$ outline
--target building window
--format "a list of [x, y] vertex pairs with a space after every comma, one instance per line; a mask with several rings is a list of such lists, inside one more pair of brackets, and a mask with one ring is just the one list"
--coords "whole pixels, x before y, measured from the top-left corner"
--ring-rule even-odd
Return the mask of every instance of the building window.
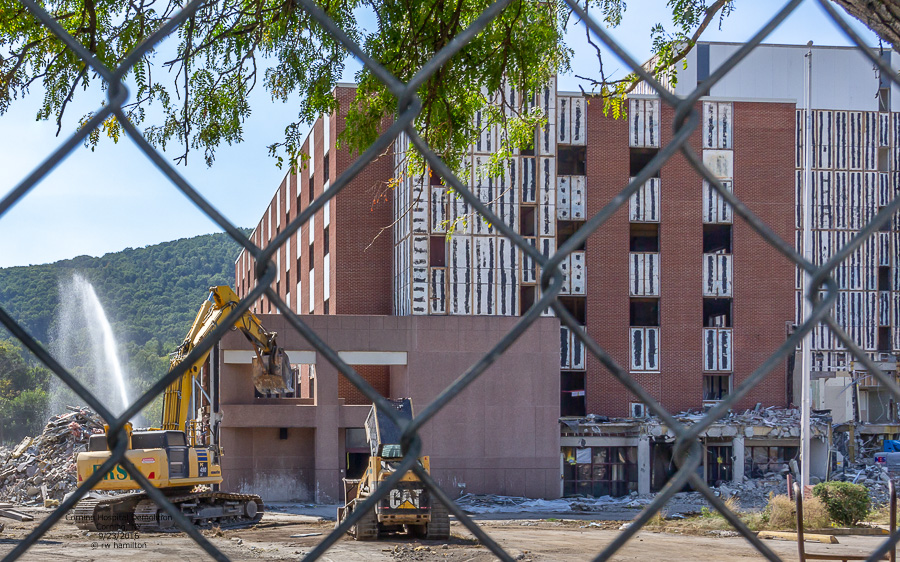
[[733, 480], [732, 445], [707, 445], [707, 483], [712, 486], [716, 486], [724, 482], [729, 482]]
[[330, 299], [326, 299], [325, 301], [324, 299], [324, 314], [327, 315], [330, 313]]
[[586, 297], [570, 297], [560, 296], [556, 298], [563, 306], [574, 318], [582, 327], [586, 324]]
[[520, 285], [520, 316], [524, 316], [534, 304], [536, 299], [536, 285]]
[[432, 267], [446, 267], [446, 240], [444, 236], [431, 236], [429, 240], [430, 247], [429, 250], [429, 265]]
[[537, 218], [536, 207], [533, 206], [523, 205], [520, 207], [519, 234], [523, 236], [530, 237], [536, 236], [537, 228]]
[[524, 144], [519, 147], [519, 151], [520, 155], [525, 156], [533, 156], [535, 153], [536, 139], [539, 133], [538, 134], [539, 129], [537, 127], [533, 134], [530, 142], [526, 141]]
[[722, 298], [703, 298], [703, 327], [732, 327], [732, 299]]
[[630, 301], [630, 325], [635, 327], [640, 326], [659, 326], [659, 299], [648, 299], [632, 298]]
[[323, 183], [327, 183], [330, 178], [330, 168], [329, 164], [330, 160], [330, 154], [325, 154], [323, 162]]
[[799, 448], [794, 446], [745, 446], [744, 474], [750, 478], [762, 478], [770, 474], [780, 475], [787, 471], [789, 460], [798, 459]]
[[585, 371], [561, 371], [561, 396], [560, 415], [564, 417], [582, 417], [586, 416], [585, 390]]
[[582, 146], [559, 146], [557, 153], [557, 175], [561, 176], [572, 175], [586, 175], [586, 147]]
[[562, 447], [564, 462], [564, 497], [577, 495], [599, 497], [607, 495], [620, 497], [637, 490], [637, 447]]
[[[656, 155], [658, 153], [658, 149], [637, 148], [630, 148], [630, 177], [634, 177], [638, 175]], [[659, 171], [657, 171], [650, 177], [659, 177]]]
[[703, 254], [710, 254], [717, 253], [732, 254], [732, 224], [703, 224]]
[[878, 92], [879, 108], [879, 112], [885, 113], [890, 111], [890, 88], [880, 88]]
[[[561, 247], [567, 240], [577, 232], [579, 228], [585, 224], [584, 221], [557, 221], [557, 247]], [[574, 249], [576, 251], [585, 251], [585, 243], [583, 243]], [[524, 205], [521, 209], [525, 209]]]
[[703, 380], [703, 401], [722, 401], [730, 393], [731, 387], [731, 375], [704, 375]]
[[429, 185], [434, 186], [442, 186], [442, 179], [434, 170], [429, 168]]
[[659, 252], [659, 223], [629, 223], [630, 230], [629, 249], [633, 252]]
[[311, 204], [314, 199], [314, 175], [310, 174], [309, 178], [308, 193], [308, 205]]
[[891, 326], [882, 326], [878, 328], [877, 337], [877, 350], [880, 352], [885, 352], [889, 353], [892, 351], [891, 332]]
[[310, 244], [309, 248], [308, 257], [308, 263], [309, 269], [311, 272], [314, 268], [314, 245]]

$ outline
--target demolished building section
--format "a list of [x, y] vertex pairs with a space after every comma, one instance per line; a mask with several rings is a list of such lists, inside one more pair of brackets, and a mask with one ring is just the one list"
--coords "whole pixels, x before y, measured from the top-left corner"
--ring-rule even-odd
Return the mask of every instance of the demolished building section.
[[[561, 440], [563, 463], [563, 495], [620, 496], [633, 492], [643, 494], [659, 491], [679, 468], [673, 457], [676, 434], [657, 418], [610, 418], [603, 416], [591, 415], [584, 418], [561, 418]], [[800, 411], [792, 408], [759, 408], [731, 414], [719, 420], [702, 433], [703, 457], [699, 470], [707, 483], [714, 486], [742, 485], [752, 479], [776, 480], [783, 481], [788, 473], [797, 468], [800, 430]], [[813, 475], [820, 479], [828, 478], [828, 453], [831, 447], [831, 416], [822, 412], [812, 415], [811, 469]], [[704, 413], [700, 411], [688, 411], [674, 416], [679, 422], [690, 425], [703, 419]]]
[[75, 454], [85, 451], [90, 435], [103, 430], [103, 420], [90, 409], [79, 409], [68, 407], [71, 411], [65, 414], [51, 417], [40, 436], [25, 438], [13, 448], [0, 447], [0, 500], [26, 506], [43, 505], [47, 507], [55, 505], [78, 486], [75, 465]]

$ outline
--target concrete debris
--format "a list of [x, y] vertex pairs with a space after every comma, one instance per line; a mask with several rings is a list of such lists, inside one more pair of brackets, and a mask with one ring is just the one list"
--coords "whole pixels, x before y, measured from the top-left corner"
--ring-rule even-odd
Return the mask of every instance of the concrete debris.
[[456, 504], [464, 511], [471, 514], [536, 512], [541, 513], [592, 512], [601, 511], [610, 507], [627, 508], [637, 511], [652, 501], [652, 496], [640, 496], [633, 494], [617, 498], [606, 496], [593, 498], [587, 497], [580, 497], [562, 498], [553, 500], [535, 499], [488, 494], [466, 494], [456, 500]]
[[[795, 408], [786, 408], [773, 406], [766, 408], [759, 407], [741, 412], [730, 412], [712, 424], [701, 436], [707, 437], [734, 437], [795, 438], [799, 436], [800, 410]], [[581, 419], [564, 419], [560, 420], [570, 431], [599, 434], [619, 433], [623, 427], [632, 427], [644, 435], [674, 439], [675, 435], [659, 418], [654, 416], [643, 418], [617, 418], [590, 414]], [[811, 424], [813, 435], [825, 436], [832, 421], [831, 415], [825, 411], [813, 411], [811, 415]], [[677, 421], [689, 426], [699, 422], [708, 414], [704, 411], [698, 409], [681, 412], [672, 416]]]
[[88, 408], [67, 407], [70, 411], [65, 414], [51, 417], [40, 436], [35, 438], [27, 437], [14, 448], [0, 447], [0, 500], [21, 505], [50, 507], [58, 504], [66, 495], [77, 487], [77, 476], [74, 455], [87, 449], [87, 442], [91, 434], [102, 432], [104, 421]]

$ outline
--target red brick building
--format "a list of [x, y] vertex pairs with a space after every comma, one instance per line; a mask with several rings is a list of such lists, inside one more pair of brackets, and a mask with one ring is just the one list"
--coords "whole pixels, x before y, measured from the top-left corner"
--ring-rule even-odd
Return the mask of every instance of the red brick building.
[[[703, 409], [736, 389], [785, 341], [797, 314], [797, 275], [794, 265], [763, 240], [678, 152], [562, 264], [566, 278], [559, 299], [597, 343], [670, 412]], [[540, 269], [493, 226], [472, 216], [468, 204], [447, 194], [438, 177], [407, 177], [403, 157], [408, 145], [401, 136], [392, 150], [365, 168], [278, 252], [278, 293], [299, 314], [437, 316], [521, 316], [539, 297]], [[604, 115], [602, 102], [576, 93], [558, 92], [554, 82], [536, 95], [519, 100], [511, 88], [503, 96], [522, 107], [541, 107], [549, 119], [546, 127], [536, 131], [534, 148], [513, 152], [501, 177], [487, 177], [478, 172], [502, 140], [502, 131], [486, 127], [472, 148], [470, 189], [506, 223], [548, 256], [585, 223], [608, 205], [672, 138], [673, 113], [653, 95], [631, 94], [625, 120]], [[782, 240], [794, 240], [798, 229], [796, 200], [800, 138], [797, 103], [787, 95], [736, 96], [728, 81], [696, 105], [702, 122], [687, 144], [731, 191]], [[590, 415], [641, 420], [650, 412], [564, 327], [560, 327], [560, 367], [544, 379], [547, 389], [559, 396], [564, 493], [648, 491], [662, 484], [655, 475], [672, 440], [664, 434], [649, 440], [627, 429], [602, 437], [579, 430], [579, 421]], [[341, 110], [314, 123], [302, 151], [310, 165], [286, 177], [252, 236], [255, 243], [263, 246], [356, 160], [334, 142], [342, 129], [353, 86], [338, 87]], [[729, 432], [703, 436], [713, 463], [728, 457], [727, 467], [703, 465], [709, 481], [742, 478], [745, 470], [760, 470], [743, 450], [793, 449], [798, 439], [770, 439], [748, 430], [747, 441]], [[788, 361], [782, 361], [737, 404], [737, 411], [757, 405], [789, 407], [792, 397]], [[241, 296], [254, 284], [252, 260], [243, 252], [236, 261], [236, 286]], [[392, 392], [389, 368], [365, 365], [358, 370], [382, 393]], [[597, 480], [582, 475], [597, 463], [620, 464], [619, 476]], [[341, 377], [338, 394], [345, 404], [365, 404], [365, 399]], [[255, 312], [273, 314], [276, 310], [263, 300]], [[703, 63], [694, 55], [698, 82], [703, 78]], [[453, 236], [446, 237], [447, 224], [456, 222]]]

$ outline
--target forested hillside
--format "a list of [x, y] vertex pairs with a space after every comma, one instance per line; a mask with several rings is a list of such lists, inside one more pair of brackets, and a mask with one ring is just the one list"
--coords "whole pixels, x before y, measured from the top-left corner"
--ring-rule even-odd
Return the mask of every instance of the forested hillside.
[[[99, 257], [82, 256], [50, 264], [22, 267], [0, 268], [0, 306], [45, 347], [52, 350], [59, 333], [61, 295], [77, 274], [91, 283], [111, 325], [134, 394], [147, 388], [167, 371], [168, 363], [167, 354], [180, 344], [212, 285], [234, 285], [234, 263], [239, 250], [239, 245], [224, 233], [179, 240], [136, 249], [131, 248]], [[0, 327], [0, 344], [6, 339], [10, 345], [0, 345], [0, 426], [0, 441], [16, 440], [20, 435], [37, 433], [42, 426], [48, 397], [50, 377], [29, 352], [21, 352], [21, 348], [4, 328]], [[77, 373], [79, 363], [76, 350], [74, 364], [65, 365]], [[159, 405], [150, 410], [154, 415]]]

